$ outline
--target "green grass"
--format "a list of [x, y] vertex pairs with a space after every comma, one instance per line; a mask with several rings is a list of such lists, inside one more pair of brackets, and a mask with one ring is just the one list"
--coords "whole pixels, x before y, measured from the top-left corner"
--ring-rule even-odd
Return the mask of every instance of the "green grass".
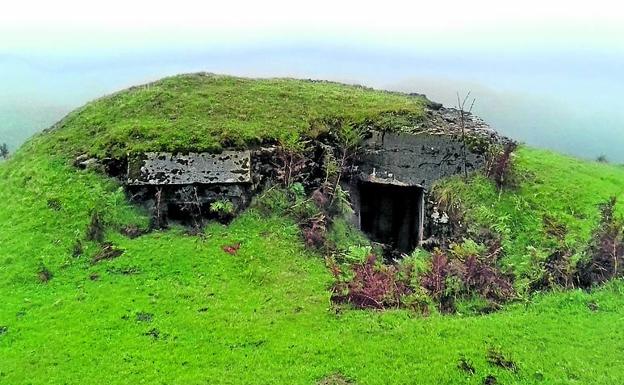
[[[389, 384], [482, 384], [486, 375], [495, 375], [501, 384], [615, 384], [624, 382], [624, 281], [619, 279], [589, 293], [578, 290], [537, 294], [529, 301], [507, 305], [497, 313], [479, 316], [434, 314], [426, 318], [405, 310], [375, 311], [342, 310], [339, 314], [331, 307], [328, 288], [332, 280], [321, 256], [304, 248], [296, 223], [280, 214], [264, 216], [250, 209], [227, 227], [212, 223], [201, 236], [188, 236], [179, 228], [151, 233], [133, 240], [118, 233], [125, 224], [147, 225], [147, 214], [128, 204], [120, 186], [95, 173], [72, 168], [69, 155], [82, 152], [98, 154], [137, 150], [219, 146], [230, 133], [204, 123], [213, 118], [197, 102], [200, 93], [221, 89], [231, 100], [239, 100], [233, 89], [253, 95], [280, 96], [284, 89], [297, 90], [281, 96], [284, 101], [299, 93], [319, 102], [324, 108], [309, 106], [305, 117], [276, 121], [275, 125], [255, 124], [264, 120], [273, 122], [268, 107], [281, 108], [274, 98], [259, 99], [266, 109], [235, 132], [245, 142], [261, 137], [297, 142], [306, 131], [311, 117], [339, 115], [352, 106], [353, 120], [388, 109], [419, 108], [405, 97], [331, 84], [268, 80], [252, 85], [245, 80], [223, 77], [188, 76], [169, 79], [103, 99], [70, 116], [57, 132], [37, 135], [0, 168], [0, 384], [314, 384], [337, 373], [362, 385]], [[597, 204], [624, 191], [624, 168], [585, 162], [544, 151], [521, 148], [516, 161], [524, 178], [521, 189], [499, 194], [488, 181], [478, 176], [465, 183], [458, 179], [448, 182], [468, 208], [472, 227], [493, 225], [505, 234], [506, 264], [518, 272], [532, 257], [531, 247], [544, 255], [555, 245], [544, 235], [540, 217], [547, 212], [570, 227], [567, 243], [583, 248], [598, 218]], [[125, 251], [119, 258], [90, 264], [99, 246], [83, 239], [93, 211], [101, 212], [107, 228], [106, 239]], [[489, 348], [499, 349], [518, 364], [516, 373], [489, 364], [486, 358]], [[471, 360], [477, 372], [471, 376], [456, 368], [461, 357]], [[332, 235], [338, 239], [358, 238], [344, 225]], [[333, 101], [344, 100], [344, 93], [368, 95], [337, 106]], [[52, 273], [51, 281], [40, 283], [37, 272], [44, 267]], [[226, 254], [221, 246], [241, 242], [237, 255]], [[73, 244], [83, 242], [84, 255], [72, 257]], [[175, 107], [181, 112], [175, 120], [163, 112]], [[251, 101], [244, 107], [229, 107], [250, 111], [257, 109]], [[236, 124], [247, 121], [234, 113]], [[227, 106], [218, 107], [223, 118]], [[194, 87], [205, 83], [205, 92]], [[160, 107], [149, 107], [161, 100]]]
[[520, 186], [499, 192], [489, 180], [478, 174], [467, 182], [458, 177], [443, 182], [439, 187], [459, 199], [468, 212], [466, 220], [469, 230], [473, 233], [484, 227], [503, 235], [503, 244], [506, 256], [502, 263], [519, 277], [518, 286], [526, 285], [534, 278], [532, 274], [537, 263], [544, 260], [561, 246], [559, 241], [548, 235], [544, 228], [544, 217], [548, 216], [568, 229], [564, 245], [577, 252], [576, 259], [581, 258], [599, 221], [599, 205], [605, 203], [612, 195], [619, 198], [617, 210], [620, 215], [624, 215], [624, 170], [620, 166], [584, 161], [545, 150], [522, 147], [517, 151], [514, 162]]
[[[592, 293], [573, 291], [539, 295], [527, 304], [510, 305], [498, 313], [485, 316], [443, 316], [435, 314], [426, 319], [399, 309], [385, 312], [347, 310], [338, 315], [331, 309], [328, 290], [331, 280], [321, 257], [304, 249], [295, 223], [281, 217], [263, 217], [250, 210], [227, 227], [210, 225], [202, 238], [184, 235], [179, 229], [153, 233], [131, 240], [116, 232], [124, 223], [146, 224], [146, 215], [127, 205], [120, 187], [93, 173], [76, 171], [64, 161], [27, 147], [0, 167], [0, 224], [0, 325], [8, 328], [0, 337], [0, 383], [13, 385], [82, 383], [103, 384], [148, 383], [177, 384], [201, 383], [236, 384], [312, 384], [336, 372], [363, 384], [479, 384], [490, 373], [506, 384], [614, 384], [624, 380], [624, 334], [620, 326], [624, 317], [624, 282], [616, 281]], [[581, 162], [542, 151], [523, 149], [519, 154], [519, 164], [536, 175], [527, 189], [533, 195], [543, 191], [579, 201], [577, 209], [595, 218], [595, 205], [602, 197], [594, 195], [601, 185], [562, 192], [557, 185], [564, 183], [552, 165], [569, 163], [566, 180], [612, 184], [620, 175], [610, 167]], [[90, 258], [97, 250], [95, 244], [85, 243], [85, 256], [71, 257], [71, 248], [76, 239], [82, 239], [93, 208], [103, 212], [109, 228], [107, 238], [126, 251], [120, 258], [91, 265]], [[521, 368], [515, 373], [490, 365], [485, 358], [490, 347], [499, 348]], [[472, 360], [477, 372], [473, 377], [455, 368], [461, 356]], [[39, 283], [36, 272], [43, 264], [54, 274], [51, 282]], [[222, 251], [220, 246], [241, 241], [240, 253], [233, 256]], [[49, 199], [60, 201], [60, 211], [47, 206]], [[599, 304], [596, 313], [588, 308], [589, 301]], [[592, 225], [578, 223], [580, 231], [588, 231]], [[549, 202], [551, 209], [564, 203]], [[570, 215], [565, 209], [558, 215]]]
[[47, 134], [44, 143], [51, 146], [50, 151], [74, 155], [84, 153], [100, 156], [124, 156], [129, 152], [162, 151], [217, 151], [224, 147], [238, 148], [268, 142], [277, 142], [296, 149], [304, 139], [315, 136], [335, 126], [348, 130], [361, 123], [373, 121], [383, 126], [402, 124], [392, 120], [388, 113], [398, 112], [414, 119], [422, 118], [427, 99], [361, 87], [328, 82], [316, 82], [291, 79], [252, 79], [206, 74], [191, 74], [166, 78], [153, 83], [131, 88], [97, 100], [70, 114], [58, 124], [52, 135]]

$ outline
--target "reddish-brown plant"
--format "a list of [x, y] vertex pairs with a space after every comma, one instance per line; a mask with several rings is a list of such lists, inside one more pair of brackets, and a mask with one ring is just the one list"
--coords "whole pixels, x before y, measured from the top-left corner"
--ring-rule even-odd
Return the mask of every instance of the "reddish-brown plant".
[[302, 230], [306, 246], [316, 248], [321, 248], [325, 246], [327, 234], [326, 219], [324, 215], [320, 214], [311, 218], [302, 226]]
[[511, 181], [510, 175], [512, 163], [512, 154], [518, 146], [515, 142], [509, 142], [504, 147], [501, 153], [493, 155], [488, 165], [487, 174], [495, 183], [499, 189], [509, 186]]
[[511, 278], [500, 271], [496, 265], [498, 248], [493, 244], [486, 255], [471, 255], [462, 260], [458, 258], [451, 259], [442, 250], [437, 250], [433, 253], [429, 272], [422, 277], [421, 284], [429, 293], [432, 298], [438, 302], [440, 310], [444, 312], [453, 312], [455, 300], [461, 297], [469, 297], [478, 295], [496, 303], [504, 302], [514, 297], [514, 292]]
[[241, 246], [240, 242], [238, 243], [237, 243], [229, 245], [223, 245], [222, 248], [223, 251], [231, 255], [236, 255]]
[[410, 292], [408, 285], [398, 279], [398, 271], [394, 266], [382, 265], [376, 264], [376, 255], [370, 255], [364, 263], [354, 265], [352, 268], [354, 275], [352, 280], [346, 283], [340, 281], [334, 285], [332, 300], [337, 303], [350, 303], [359, 308], [368, 308], [383, 309], [389, 307], [397, 307], [401, 305], [402, 298]]
[[594, 240], [589, 250], [590, 260], [580, 264], [579, 271], [579, 281], [582, 286], [589, 287], [594, 284], [601, 283], [613, 278], [624, 275], [624, 220], [615, 217], [615, 208], [617, 200], [614, 196], [610, 200], [601, 206], [601, 222], [594, 234]]

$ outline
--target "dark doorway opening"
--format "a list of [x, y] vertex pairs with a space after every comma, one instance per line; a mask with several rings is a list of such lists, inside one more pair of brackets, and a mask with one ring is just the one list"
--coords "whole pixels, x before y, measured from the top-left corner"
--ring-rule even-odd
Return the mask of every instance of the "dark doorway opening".
[[360, 227], [373, 241], [389, 245], [404, 253], [409, 253], [417, 247], [422, 239], [424, 212], [424, 189], [417, 186], [404, 186], [389, 184], [360, 182]]

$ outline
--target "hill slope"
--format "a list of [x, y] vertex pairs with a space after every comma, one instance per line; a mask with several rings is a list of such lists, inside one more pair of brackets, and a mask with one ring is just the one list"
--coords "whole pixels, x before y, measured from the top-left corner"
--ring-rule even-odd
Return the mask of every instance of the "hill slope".
[[[0, 384], [128, 383], [313, 384], [337, 373], [359, 384], [481, 384], [488, 375], [505, 384], [559, 383], [610, 384], [623, 382], [624, 363], [613, 354], [624, 350], [621, 321], [624, 316], [624, 282], [617, 280], [591, 293], [578, 290], [535, 295], [530, 301], [508, 305], [497, 313], [481, 316], [432, 314], [428, 319], [405, 310], [375, 311], [342, 310], [337, 313], [328, 300], [331, 277], [321, 256], [305, 248], [296, 223], [278, 211], [267, 217], [250, 209], [228, 226], [212, 224], [199, 236], [189, 236], [180, 228], [154, 232], [132, 239], [119, 234], [128, 225], [146, 226], [147, 215], [127, 203], [122, 187], [94, 172], [75, 170], [68, 156], [81, 151], [108, 152], [112, 137], [125, 138], [132, 148], [156, 145], [175, 131], [153, 140], [129, 139], [132, 124], [112, 114], [99, 117], [113, 122], [102, 136], [87, 137], [90, 120], [78, 114], [63, 123], [82, 121], [55, 132], [39, 135], [0, 168]], [[463, 201], [475, 226], [494, 225], [505, 232], [506, 263], [515, 268], [527, 260], [529, 246], [546, 253], [552, 246], [544, 235], [542, 216], [547, 212], [570, 227], [568, 243], [585, 244], [598, 218], [597, 204], [624, 192], [624, 169], [613, 166], [584, 162], [545, 151], [522, 148], [515, 160], [523, 176], [521, 188], [499, 194], [490, 181], [477, 175], [468, 181], [452, 180], [446, 183]], [[125, 252], [118, 258], [91, 263], [101, 246], [84, 238], [94, 210], [101, 213], [107, 239]], [[472, 363], [475, 375], [457, 368], [462, 358]], [[518, 367], [516, 371], [496, 365], [501, 356]], [[226, 253], [222, 246], [241, 244], [238, 253]], [[188, 144], [181, 133], [176, 145]], [[219, 142], [213, 138], [205, 146]]]
[[328, 82], [305, 81], [290, 79], [252, 79], [206, 74], [191, 74], [166, 78], [153, 83], [131, 88], [97, 100], [70, 114], [55, 127], [51, 141], [57, 150], [74, 154], [87, 153], [98, 156], [124, 156], [128, 152], [157, 151], [214, 151], [226, 147], [240, 147], [267, 142], [278, 142], [290, 147], [296, 147], [303, 140], [327, 131], [329, 125], [349, 125], [381, 119], [384, 112], [400, 112], [417, 119], [423, 116], [426, 98]]
[[[582, 257], [600, 220], [600, 206], [613, 197], [617, 197], [616, 214], [624, 215], [624, 167], [585, 161], [543, 150], [522, 147], [515, 153], [514, 166], [518, 186], [500, 191], [483, 175], [476, 174], [467, 182], [455, 177], [438, 185], [439, 193], [454, 196], [466, 210], [466, 220], [469, 234], [475, 234], [485, 227], [501, 235], [506, 256], [503, 261], [506, 268], [517, 276], [519, 289], [526, 290], [532, 280], [539, 279], [537, 266], [546, 262], [549, 256], [563, 248], [572, 252], [574, 261]], [[563, 240], [551, 234], [549, 224], [561, 227]]]

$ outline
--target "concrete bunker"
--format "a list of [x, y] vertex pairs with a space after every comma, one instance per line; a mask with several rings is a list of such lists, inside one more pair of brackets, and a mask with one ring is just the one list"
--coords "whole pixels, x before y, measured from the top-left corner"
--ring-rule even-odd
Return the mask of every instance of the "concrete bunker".
[[[430, 193], [435, 182], [453, 175], [468, 173], [485, 167], [493, 145], [500, 145], [507, 140], [499, 136], [481, 120], [469, 114], [464, 116], [465, 126], [460, 126], [459, 111], [437, 106], [427, 110], [427, 118], [397, 131], [389, 131], [372, 126], [365, 127], [365, 134], [355, 153], [349, 155], [349, 161], [341, 166], [340, 185], [348, 194], [353, 211], [350, 222], [369, 236], [371, 240], [388, 246], [392, 250], [407, 254], [422, 244], [434, 245], [446, 235], [449, 226], [444, 213], [439, 211]], [[274, 144], [249, 148], [245, 150], [226, 150], [219, 153], [179, 153], [151, 152], [140, 154], [130, 154], [123, 160], [95, 159], [82, 155], [76, 159], [76, 166], [86, 168], [100, 164], [107, 173], [120, 179], [124, 184], [130, 200], [147, 208], [151, 213], [154, 228], [165, 227], [170, 220], [193, 226], [202, 226], [204, 219], [215, 219], [226, 222], [248, 206], [256, 193], [274, 184], [301, 183], [308, 194], [322, 188], [325, 179], [326, 159], [342, 159], [345, 152], [338, 139], [329, 134], [311, 141], [304, 153], [293, 154]]]
[[354, 211], [352, 223], [369, 236], [371, 240], [388, 246], [392, 249], [404, 253], [409, 253], [424, 243], [437, 243], [436, 235], [445, 232], [438, 227], [446, 225], [436, 219], [437, 211], [430, 193], [435, 182], [450, 176], [472, 172], [486, 166], [489, 145], [498, 139], [492, 138], [469, 145], [458, 135], [437, 132], [399, 133], [372, 131], [369, 137], [365, 139], [361, 150], [354, 163], [351, 179], [342, 186], [349, 191]]
[[229, 220], [234, 214], [247, 206], [250, 200], [252, 188], [251, 167], [251, 151], [225, 151], [219, 154], [207, 153], [173, 154], [152, 152], [128, 157], [126, 188], [133, 200], [140, 202], [151, 211], [155, 226], [162, 227], [170, 220], [180, 222], [186, 225], [198, 226], [206, 219]]

